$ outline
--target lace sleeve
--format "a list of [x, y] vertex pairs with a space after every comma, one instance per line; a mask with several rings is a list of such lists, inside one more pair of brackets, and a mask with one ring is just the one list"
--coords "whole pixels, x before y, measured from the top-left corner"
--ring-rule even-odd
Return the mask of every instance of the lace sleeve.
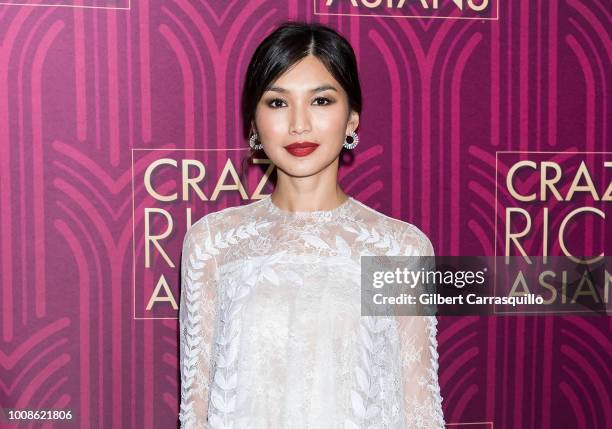
[[[406, 411], [406, 420], [405, 429], [443, 429], [445, 425], [442, 408], [442, 399], [438, 379], [437, 326], [437, 320], [435, 316], [398, 316], [401, 354], [401, 368], [404, 399], [404, 407]], [[416, 238], [412, 232], [408, 247], [418, 247], [420, 256], [434, 256], [433, 246], [427, 237], [421, 232]], [[432, 261], [433, 257], [426, 260]]]
[[216, 312], [216, 263], [214, 255], [218, 252], [212, 244], [208, 223], [206, 217], [188, 229], [183, 242], [181, 266], [181, 288], [179, 314], [181, 394], [179, 418], [182, 429], [205, 428], [207, 420], [209, 389], [209, 376], [212, 365], [212, 345]]

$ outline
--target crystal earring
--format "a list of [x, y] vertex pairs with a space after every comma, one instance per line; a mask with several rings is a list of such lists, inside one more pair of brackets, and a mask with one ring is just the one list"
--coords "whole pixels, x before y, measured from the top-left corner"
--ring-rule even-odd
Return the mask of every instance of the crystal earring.
[[261, 144], [256, 144], [256, 143], [258, 140], [258, 133], [253, 133], [249, 139], [249, 141], [250, 147], [254, 150], [259, 150], [263, 149], [263, 145]]
[[354, 130], [349, 136], [346, 136], [345, 141], [343, 144], [343, 147], [350, 150], [357, 146], [359, 142], [359, 139], [357, 134]]

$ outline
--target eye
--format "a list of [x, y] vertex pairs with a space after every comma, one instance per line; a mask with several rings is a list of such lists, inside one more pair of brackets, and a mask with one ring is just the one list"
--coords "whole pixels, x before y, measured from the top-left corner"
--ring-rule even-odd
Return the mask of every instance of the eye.
[[326, 103], [324, 104], [318, 104], [316, 105], [322, 106], [327, 105], [332, 103], [333, 102], [329, 99], [325, 97], [318, 97], [315, 99], [315, 103], [322, 101]]
[[[279, 98], [276, 98], [272, 99], [267, 102], [267, 106], [274, 109], [279, 109], [277, 108], [283, 107], [282, 103], [285, 103], [285, 101]], [[326, 97], [317, 97], [314, 101], [315, 105], [319, 106], [323, 106], [328, 105], [333, 103], [333, 101]]]
[[269, 107], [274, 108], [278, 108], [283, 106], [281, 106], [275, 105], [274, 103], [278, 102], [282, 103], [285, 102], [281, 99], [277, 98], [271, 100], [267, 103]]

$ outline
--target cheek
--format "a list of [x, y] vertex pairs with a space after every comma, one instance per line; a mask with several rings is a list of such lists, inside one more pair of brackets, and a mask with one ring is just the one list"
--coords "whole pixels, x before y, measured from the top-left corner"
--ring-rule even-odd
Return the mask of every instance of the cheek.
[[258, 115], [257, 120], [257, 125], [261, 135], [272, 137], [277, 134], [284, 132], [286, 133], [286, 127], [284, 118], [280, 115], [271, 113], [263, 113]]
[[337, 156], [337, 152], [341, 149], [341, 146], [344, 141], [346, 128], [346, 119], [340, 115], [337, 116], [333, 115], [326, 115], [326, 117], [321, 119], [315, 129], [315, 132], [321, 142], [325, 143], [324, 146], [324, 150], [320, 150], [320, 154], [326, 157], [331, 156]]
[[346, 112], [342, 107], [338, 106], [339, 107], [329, 108], [316, 113], [313, 118], [314, 120], [313, 127], [319, 130], [323, 130], [335, 134], [343, 134], [346, 127]]
[[[338, 103], [327, 108], [314, 108], [311, 111], [311, 121], [312, 131], [319, 136], [319, 134], [326, 135], [331, 137], [338, 136], [342, 137], [345, 133], [347, 114], [345, 107]], [[286, 138], [290, 120], [288, 112], [282, 108], [277, 111], [263, 109], [256, 114], [257, 125], [261, 135], [266, 137], [270, 140], [282, 139]]]

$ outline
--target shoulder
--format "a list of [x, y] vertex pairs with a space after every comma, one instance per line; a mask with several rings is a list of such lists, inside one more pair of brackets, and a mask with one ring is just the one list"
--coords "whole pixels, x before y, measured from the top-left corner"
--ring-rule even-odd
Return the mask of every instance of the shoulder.
[[414, 224], [403, 220], [394, 218], [384, 214], [369, 206], [357, 200], [353, 200], [357, 203], [362, 218], [366, 224], [370, 225], [379, 232], [389, 234], [397, 240], [403, 254], [407, 255], [434, 256], [434, 251], [433, 246], [428, 236], [418, 227]]
[[209, 236], [213, 235], [248, 225], [249, 222], [258, 219], [260, 210], [262, 207], [262, 200], [258, 199], [247, 204], [227, 207], [216, 211], [210, 212], [200, 218], [189, 227], [185, 236]]
[[415, 225], [405, 222], [407, 228], [402, 238], [402, 246], [405, 248], [415, 249], [417, 254], [421, 256], [434, 256], [435, 252], [431, 241], [427, 235]]

